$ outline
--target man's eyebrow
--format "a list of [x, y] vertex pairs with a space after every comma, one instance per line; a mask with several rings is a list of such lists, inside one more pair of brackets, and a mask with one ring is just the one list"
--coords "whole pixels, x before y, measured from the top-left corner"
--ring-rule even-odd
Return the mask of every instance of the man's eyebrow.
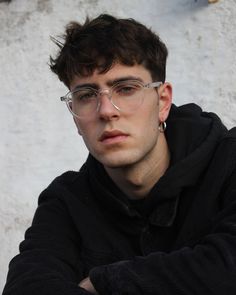
[[[126, 76], [122, 77], [110, 80], [109, 80], [105, 83], [110, 87], [118, 83], [126, 81], [134, 81], [132, 80], [143, 82], [143, 81], [140, 77], [134, 76]], [[99, 85], [95, 83], [82, 83], [84, 84], [79, 84], [75, 86], [72, 90], [73, 91], [83, 88], [88, 88], [86, 87], [92, 88], [97, 90], [99, 89]]]
[[116, 84], [121, 82], [133, 80], [143, 82], [143, 81], [140, 77], [132, 76], [124, 76], [126, 77], [115, 78], [117, 79], [108, 80], [106, 84], [109, 86], [112, 86]]
[[78, 90], [82, 88], [89, 88], [87, 87], [95, 89], [99, 89], [99, 86], [95, 83], [85, 83], [83, 84], [79, 84], [75, 86], [72, 90], [73, 91]]

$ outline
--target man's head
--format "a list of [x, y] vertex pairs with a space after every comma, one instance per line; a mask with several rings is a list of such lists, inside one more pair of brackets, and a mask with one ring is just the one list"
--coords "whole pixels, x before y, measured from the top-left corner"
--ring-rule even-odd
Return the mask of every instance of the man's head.
[[166, 46], [157, 35], [143, 25], [132, 19], [118, 19], [112, 16], [104, 14], [90, 21], [88, 18], [83, 25], [72, 21], [67, 27], [64, 37], [65, 41], [63, 45], [60, 41], [55, 41], [60, 49], [58, 55], [55, 59], [51, 58], [50, 63], [51, 70], [58, 75], [59, 79], [69, 88], [71, 82], [75, 76], [90, 76], [96, 69], [101, 73], [105, 73], [116, 63], [131, 66], [137, 64], [142, 65], [149, 70], [153, 80], [164, 82], [166, 73], [166, 59], [168, 54]]
[[156, 162], [166, 154], [164, 143], [164, 135], [160, 131], [158, 126], [166, 120], [171, 106], [172, 88], [170, 84], [165, 82], [165, 70], [167, 54], [167, 49], [157, 36], [140, 23], [130, 19], [117, 19], [108, 15], [102, 15], [91, 21], [87, 20], [83, 26], [77, 23], [71, 23], [67, 28], [65, 36], [65, 44], [56, 43], [61, 48], [56, 59], [51, 59], [51, 68], [67, 86], [70, 90], [66, 96], [62, 97], [72, 114], [79, 133], [82, 137], [90, 153], [107, 168], [130, 167], [139, 163]]

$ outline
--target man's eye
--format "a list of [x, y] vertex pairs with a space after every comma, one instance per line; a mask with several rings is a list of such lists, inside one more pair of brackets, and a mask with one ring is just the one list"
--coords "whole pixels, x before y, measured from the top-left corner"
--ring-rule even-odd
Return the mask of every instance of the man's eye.
[[78, 91], [73, 94], [73, 99], [74, 99], [79, 102], [88, 102], [92, 100], [96, 99], [96, 92], [95, 92], [91, 90], [81, 90], [83, 91]]
[[120, 95], [131, 95], [135, 93], [138, 89], [138, 88], [140, 88], [135, 85], [121, 85], [123, 86], [119, 86], [115, 89], [116, 93], [118, 93]]

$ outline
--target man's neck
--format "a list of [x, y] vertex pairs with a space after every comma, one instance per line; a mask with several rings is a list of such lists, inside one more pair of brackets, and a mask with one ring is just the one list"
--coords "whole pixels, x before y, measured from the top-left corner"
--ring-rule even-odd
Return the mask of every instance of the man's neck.
[[122, 191], [131, 199], [138, 199], [145, 198], [155, 184], [163, 175], [169, 166], [170, 160], [170, 155], [167, 143], [165, 137], [163, 133], [161, 133], [158, 139], [158, 143], [155, 148], [145, 159], [133, 165], [123, 167], [119, 168], [111, 168], [105, 167], [108, 174], [120, 189]]

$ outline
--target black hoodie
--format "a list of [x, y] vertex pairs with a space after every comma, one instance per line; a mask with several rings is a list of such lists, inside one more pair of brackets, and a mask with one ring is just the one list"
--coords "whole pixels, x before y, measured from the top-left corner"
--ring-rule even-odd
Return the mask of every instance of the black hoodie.
[[32, 226], [26, 233], [25, 240], [21, 243], [19, 255], [12, 260], [5, 289], [3, 295], [54, 294], [91, 294], [78, 287], [78, 283], [88, 275], [100, 295], [113, 294], [148, 294], [163, 295], [184, 294], [188, 295], [199, 294], [236, 294], [235, 272], [236, 241], [236, 128], [228, 132], [215, 114], [203, 112], [198, 106], [191, 104], [180, 107], [172, 106], [167, 123], [166, 137], [171, 154], [171, 165], [144, 200], [132, 201], [125, 196], [107, 175], [102, 165], [90, 155], [79, 172], [68, 172], [57, 178], [39, 197], [39, 206], [35, 214]]

